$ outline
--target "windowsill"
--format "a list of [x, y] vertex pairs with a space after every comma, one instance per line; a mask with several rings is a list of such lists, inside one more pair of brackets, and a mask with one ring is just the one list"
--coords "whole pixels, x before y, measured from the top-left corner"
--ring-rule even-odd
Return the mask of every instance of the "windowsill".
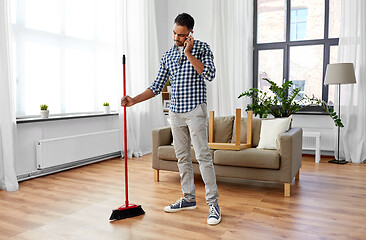
[[307, 106], [298, 111], [293, 114], [300, 115], [329, 115], [329, 113], [325, 111], [322, 107], [318, 106]]
[[58, 115], [52, 115], [47, 118], [33, 117], [20, 117], [16, 119], [16, 123], [19, 124], [29, 123], [40, 122], [53, 121], [66, 120], [75, 119], [88, 118], [103, 117], [114, 116], [120, 114], [116, 111], [108, 114], [102, 113], [90, 113], [78, 114]]

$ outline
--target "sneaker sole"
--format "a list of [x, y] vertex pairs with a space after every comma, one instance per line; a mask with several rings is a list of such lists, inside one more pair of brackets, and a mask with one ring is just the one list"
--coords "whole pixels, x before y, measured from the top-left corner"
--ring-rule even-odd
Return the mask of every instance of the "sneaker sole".
[[170, 209], [170, 206], [168, 206], [164, 208], [164, 211], [170, 213], [177, 212], [185, 210], [191, 210], [196, 209], [196, 206], [187, 207], [176, 209]]
[[210, 223], [207, 219], [207, 223], [212, 226], [215, 225], [219, 224], [221, 221], [221, 215], [217, 222], [212, 222]]

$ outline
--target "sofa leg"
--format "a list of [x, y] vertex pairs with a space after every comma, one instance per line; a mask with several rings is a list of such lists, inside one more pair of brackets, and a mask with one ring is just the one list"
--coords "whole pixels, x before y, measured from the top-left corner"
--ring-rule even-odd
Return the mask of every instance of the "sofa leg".
[[154, 180], [155, 182], [159, 182], [159, 170], [154, 169]]
[[298, 181], [299, 179], [300, 174], [300, 170], [298, 170], [296, 177], [295, 175], [295, 180]]
[[290, 197], [290, 185], [291, 187], [290, 183], [284, 183], [284, 196], [286, 197]]

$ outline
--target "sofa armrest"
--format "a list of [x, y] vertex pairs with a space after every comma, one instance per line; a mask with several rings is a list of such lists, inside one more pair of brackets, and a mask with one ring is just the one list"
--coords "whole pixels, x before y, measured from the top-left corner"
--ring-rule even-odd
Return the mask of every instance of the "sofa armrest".
[[280, 145], [280, 150], [281, 162], [280, 171], [283, 171], [283, 181], [290, 183], [297, 173], [301, 167], [302, 163], [302, 138], [303, 132], [301, 128], [291, 128], [290, 130], [282, 134], [279, 139]]
[[166, 145], [170, 145], [172, 142], [172, 135], [170, 126], [166, 127], [164, 127], [152, 130], [152, 168], [155, 169], [159, 170], [159, 165], [158, 148], [161, 146]]

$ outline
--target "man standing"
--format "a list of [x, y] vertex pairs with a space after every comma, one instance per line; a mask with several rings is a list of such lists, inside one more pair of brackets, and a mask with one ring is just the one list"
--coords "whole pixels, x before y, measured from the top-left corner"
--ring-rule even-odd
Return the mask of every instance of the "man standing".
[[172, 88], [170, 110], [169, 112], [176, 156], [178, 160], [178, 164], [181, 180], [181, 185], [183, 196], [174, 203], [164, 208], [165, 212], [177, 212], [183, 210], [196, 209], [196, 204], [194, 178], [192, 163], [191, 148], [191, 144], [193, 145], [206, 191], [206, 200], [209, 207], [209, 212], [207, 220], [207, 224], [215, 225], [221, 222], [221, 214], [218, 202], [218, 192], [213, 162], [208, 146], [207, 127], [207, 103], [206, 85], [205, 80], [211, 81], [214, 79], [216, 70], [213, 61], [213, 55], [208, 44], [198, 40], [194, 40], [192, 36], [194, 24], [194, 20], [188, 13], [182, 13], [177, 16], [174, 22], [173, 34], [175, 45], [164, 54], [161, 60], [159, 72], [157, 77], [153, 83], [147, 90], [133, 98], [129, 96], [122, 98], [121, 105], [131, 106], [135, 104], [149, 99], [159, 94], [170, 77]]

